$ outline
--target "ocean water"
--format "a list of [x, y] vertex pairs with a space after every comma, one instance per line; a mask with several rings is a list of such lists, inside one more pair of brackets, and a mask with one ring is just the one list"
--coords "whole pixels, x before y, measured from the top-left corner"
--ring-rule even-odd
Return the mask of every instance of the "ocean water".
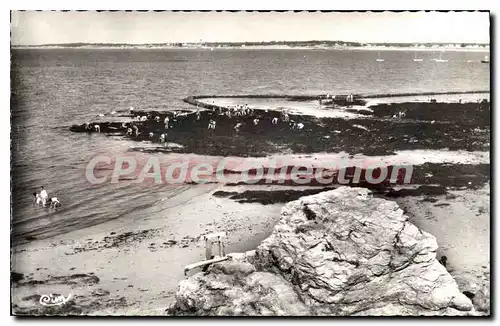
[[[485, 53], [475, 52], [445, 52], [442, 57], [449, 62], [439, 63], [429, 60], [440, 56], [438, 52], [418, 52], [424, 62], [413, 62], [414, 52], [386, 51], [380, 53], [386, 62], [376, 62], [377, 52], [357, 50], [348, 51], [330, 50], [227, 50], [169, 49], [141, 50], [121, 49], [106, 50], [84, 49], [21, 49], [12, 51], [11, 147], [12, 151], [12, 239], [15, 243], [24, 241], [28, 236], [43, 238], [119, 218], [134, 220], [163, 214], [164, 209], [169, 207], [168, 198], [187, 189], [189, 185], [166, 186], [132, 185], [127, 183], [90, 185], [85, 176], [85, 169], [90, 159], [100, 153], [115, 155], [126, 153], [140, 144], [120, 138], [102, 135], [73, 133], [69, 131], [70, 125], [99, 120], [97, 114], [125, 108], [172, 110], [191, 107], [181, 100], [190, 95], [213, 94], [267, 94], [370, 93], [431, 92], [488, 90], [490, 86], [489, 64], [479, 63]], [[57, 195], [64, 206], [55, 211], [32, 206], [32, 195], [43, 184], [49, 193]], [[137, 153], [141, 160], [145, 155]]]

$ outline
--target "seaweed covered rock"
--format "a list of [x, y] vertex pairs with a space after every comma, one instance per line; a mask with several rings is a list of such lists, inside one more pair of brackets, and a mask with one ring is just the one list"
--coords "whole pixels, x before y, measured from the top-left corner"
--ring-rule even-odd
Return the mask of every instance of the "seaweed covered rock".
[[242, 254], [232, 254], [230, 260], [212, 265], [206, 273], [200, 273], [180, 282], [174, 304], [169, 310], [169, 314], [180, 315], [435, 315], [460, 315], [473, 313], [473, 306], [469, 298], [460, 292], [455, 281], [446, 270], [436, 259], [437, 242], [434, 237], [412, 225], [395, 202], [372, 197], [369, 189], [342, 187], [335, 190], [301, 198], [286, 205], [283, 209], [280, 221], [275, 227], [272, 235], [263, 241], [256, 250]]

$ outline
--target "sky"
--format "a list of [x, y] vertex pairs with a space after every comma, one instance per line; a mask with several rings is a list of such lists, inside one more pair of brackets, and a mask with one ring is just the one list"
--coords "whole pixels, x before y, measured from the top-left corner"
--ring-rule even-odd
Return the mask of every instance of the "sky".
[[228, 12], [98, 12], [18, 11], [13, 11], [11, 18], [11, 41], [13, 45], [32, 45], [66, 43], [127, 43], [131, 44], [185, 42], [226, 42], [271, 41], [339, 40], [369, 43], [383, 42], [394, 43], [398, 42], [413, 43], [431, 42], [448, 43], [489, 43], [489, 12], [404, 12], [400, 13], [386, 12], [336, 12], [330, 13], [312, 12], [286, 13]]

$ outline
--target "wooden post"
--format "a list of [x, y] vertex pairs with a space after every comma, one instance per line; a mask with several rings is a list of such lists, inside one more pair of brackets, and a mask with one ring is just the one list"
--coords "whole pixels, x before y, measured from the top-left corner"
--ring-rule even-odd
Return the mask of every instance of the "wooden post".
[[221, 258], [223, 256], [222, 251], [222, 243], [220, 235], [217, 239], [219, 240], [217, 240], [218, 242], [218, 253]]
[[206, 260], [208, 260], [212, 259], [212, 240], [208, 238], [206, 240]]

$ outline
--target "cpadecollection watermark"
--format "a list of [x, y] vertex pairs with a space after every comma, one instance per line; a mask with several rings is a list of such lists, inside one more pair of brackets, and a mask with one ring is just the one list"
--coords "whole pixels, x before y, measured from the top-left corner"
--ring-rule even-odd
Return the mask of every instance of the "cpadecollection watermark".
[[99, 155], [92, 158], [88, 163], [85, 170], [86, 180], [93, 185], [123, 182], [153, 184], [181, 184], [185, 183], [200, 184], [213, 182], [226, 184], [230, 183], [247, 184], [281, 184], [306, 185], [315, 184], [319, 185], [338, 184], [343, 185], [365, 183], [375, 185], [383, 183], [398, 184], [408, 184], [412, 182], [413, 169], [412, 165], [387, 164], [378, 160], [368, 160], [353, 162], [347, 159], [342, 159], [331, 161], [322, 161], [312, 164], [295, 160], [282, 160], [273, 159], [259, 160], [227, 158], [216, 160], [208, 160], [186, 157], [175, 160], [163, 161], [157, 156], [152, 156], [139, 160], [132, 156], [115, 156]]

